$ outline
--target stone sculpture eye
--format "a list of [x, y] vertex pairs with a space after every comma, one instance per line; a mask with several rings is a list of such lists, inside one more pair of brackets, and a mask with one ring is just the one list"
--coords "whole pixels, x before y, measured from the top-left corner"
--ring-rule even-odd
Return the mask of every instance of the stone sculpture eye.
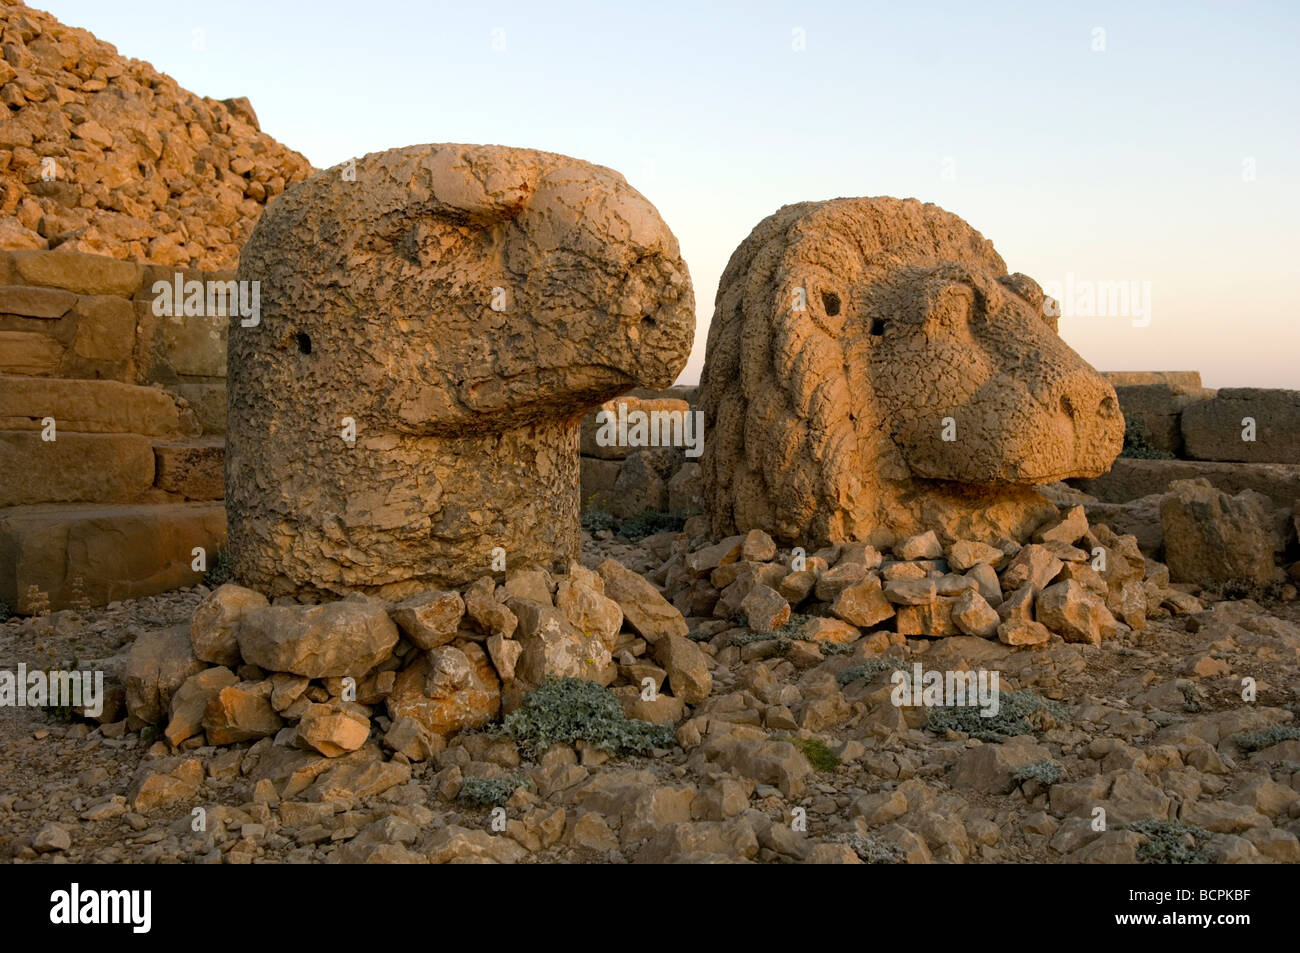
[[841, 302], [839, 296], [832, 292], [822, 292], [822, 301], [825, 313], [829, 317], [833, 317], [839, 314], [841, 307]]
[[312, 351], [312, 344], [310, 336], [300, 331], [296, 336], [296, 340], [299, 351], [303, 354], [310, 354]]

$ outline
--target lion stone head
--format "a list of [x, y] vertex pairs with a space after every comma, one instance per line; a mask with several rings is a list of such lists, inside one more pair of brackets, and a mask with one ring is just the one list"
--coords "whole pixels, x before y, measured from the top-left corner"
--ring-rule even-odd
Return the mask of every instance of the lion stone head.
[[1056, 510], [1033, 486], [1106, 472], [1122, 445], [1123, 421], [1113, 388], [1058, 337], [1050, 303], [1034, 280], [1008, 271], [990, 242], [955, 215], [912, 199], [858, 198], [788, 205], [760, 223], [734, 253], [720, 282], [701, 383], [701, 405], [705, 413], [704, 494], [715, 533], [724, 534], [758, 527], [792, 543], [890, 538], [936, 527], [952, 538], [1024, 537]]

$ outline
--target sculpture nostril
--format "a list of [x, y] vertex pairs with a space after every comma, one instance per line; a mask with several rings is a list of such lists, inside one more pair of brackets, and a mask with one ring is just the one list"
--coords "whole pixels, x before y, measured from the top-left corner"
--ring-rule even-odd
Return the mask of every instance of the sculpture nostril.
[[1106, 396], [1102, 400], [1099, 406], [1099, 415], [1106, 419], [1114, 416], [1116, 412], [1116, 399], [1110, 396]]
[[1062, 413], [1071, 418], [1075, 417], [1075, 412], [1073, 404], [1069, 396], [1067, 395], [1062, 395], [1060, 399], [1060, 406]]

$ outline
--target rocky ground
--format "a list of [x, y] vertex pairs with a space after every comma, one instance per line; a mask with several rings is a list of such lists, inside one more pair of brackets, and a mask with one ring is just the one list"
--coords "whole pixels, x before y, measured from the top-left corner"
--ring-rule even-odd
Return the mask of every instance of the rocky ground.
[[[673, 660], [625, 632], [613, 652], [624, 709], [673, 724], [646, 754], [612, 753], [582, 741], [539, 750], [489, 728], [413, 744], [393, 740], [392, 721], [376, 705], [372, 732], [357, 749], [330, 757], [296, 744], [291, 728], [255, 741], [213, 747], [201, 732], [174, 747], [162, 736], [163, 724], [142, 725], [119, 708], [104, 724], [36, 708], [0, 708], [0, 858], [20, 862], [836, 862], [1300, 862], [1300, 735], [1295, 718], [1300, 670], [1300, 603], [1200, 602], [1184, 587], [1151, 598], [1143, 625], [1104, 622], [1105, 637], [1068, 642], [1055, 632], [1042, 645], [1010, 645], [995, 637], [902, 635], [898, 619], [872, 633], [831, 621], [856, 610], [819, 589], [793, 618], [759, 620], [765, 600], [749, 599], [737, 618], [686, 615], [699, 656]], [[123, 655], [142, 636], [184, 626], [208, 592], [201, 587], [80, 612], [66, 611], [0, 625], [0, 656], [6, 668], [101, 667], [120, 674]], [[721, 554], [668, 532], [631, 544], [585, 536], [583, 562], [592, 567], [611, 557], [681, 595], [710, 573], [761, 575], [766, 553]], [[891, 673], [915, 663], [933, 671], [998, 671], [1003, 703], [999, 718], [983, 721], [966, 710], [895, 706]], [[663, 688], [664, 670], [672, 691], [644, 704], [633, 689], [645, 672]], [[883, 576], [911, 576], [900, 559], [884, 562]]]

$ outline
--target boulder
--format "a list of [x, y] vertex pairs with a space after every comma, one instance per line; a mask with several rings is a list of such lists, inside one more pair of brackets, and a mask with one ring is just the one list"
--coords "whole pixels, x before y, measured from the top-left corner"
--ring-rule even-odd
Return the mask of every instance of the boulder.
[[144, 632], [137, 636], [130, 649], [123, 679], [128, 712], [142, 723], [159, 724], [169, 714], [172, 697], [188, 678], [206, 667], [193, 655], [187, 626], [181, 625], [165, 629]]
[[492, 721], [500, 711], [501, 698], [500, 683], [484, 651], [477, 644], [463, 642], [422, 653], [418, 660], [398, 674], [394, 688], [385, 701], [388, 714], [394, 721], [404, 717], [414, 718], [429, 734], [444, 736], [460, 730], [480, 728]]
[[297, 725], [296, 740], [299, 746], [313, 749], [328, 757], [337, 757], [362, 747], [368, 739], [370, 728], [369, 720], [359, 707], [348, 703], [336, 701], [330, 704], [313, 704], [307, 707]]
[[709, 668], [707, 656], [695, 643], [679, 635], [667, 635], [653, 643], [654, 660], [666, 671], [671, 693], [688, 704], [695, 705], [707, 699], [712, 689], [713, 681]]
[[1241, 580], [1263, 584], [1273, 581], [1277, 574], [1274, 559], [1275, 541], [1270, 531], [1270, 521], [1263, 498], [1249, 490], [1233, 497], [1213, 487], [1206, 479], [1173, 482], [1159, 509], [1165, 545], [1165, 561], [1174, 582], [1195, 582]]
[[237, 640], [243, 660], [270, 671], [290, 673], [310, 678], [351, 676], [358, 679], [388, 658], [399, 638], [397, 628], [389, 618], [386, 605], [379, 599], [359, 597], [315, 606], [280, 605], [247, 611], [237, 627]]
[[220, 689], [209, 699], [202, 723], [209, 744], [224, 745], [276, 735], [285, 722], [270, 704], [269, 691], [260, 691], [251, 683], [240, 683]]
[[680, 611], [673, 607], [648, 580], [612, 559], [607, 559], [596, 568], [604, 583], [606, 596], [618, 604], [628, 625], [648, 642], [653, 643], [667, 636], [686, 637], [688, 627]]
[[1073, 580], [1067, 580], [1047, 587], [1038, 593], [1035, 602], [1036, 621], [1062, 636], [1067, 642], [1085, 642], [1096, 645], [1104, 638], [1113, 637], [1116, 631], [1116, 622], [1102, 598]]
[[428, 650], [451, 642], [455, 637], [465, 610], [465, 604], [459, 592], [452, 591], [432, 591], [411, 596], [390, 608], [390, 616], [408, 638], [421, 649]]
[[222, 666], [239, 666], [241, 659], [236, 631], [240, 619], [249, 611], [267, 607], [269, 601], [259, 593], [233, 583], [226, 583], [206, 595], [196, 608], [191, 618], [189, 633], [195, 657], [203, 661]]

